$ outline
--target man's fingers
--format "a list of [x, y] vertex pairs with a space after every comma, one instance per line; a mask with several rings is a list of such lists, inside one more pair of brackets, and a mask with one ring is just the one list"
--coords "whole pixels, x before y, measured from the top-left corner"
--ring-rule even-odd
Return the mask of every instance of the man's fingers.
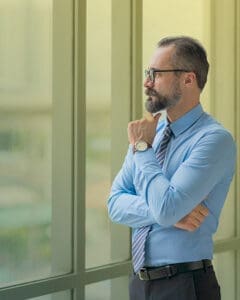
[[195, 228], [198, 228], [201, 224], [203, 220], [200, 220], [196, 218], [192, 218], [194, 219], [191, 219], [191, 224], [194, 225]]
[[157, 123], [160, 117], [161, 117], [161, 113], [159, 112], [155, 114], [152, 114], [148, 112], [145, 112], [144, 115], [144, 119], [148, 120], [149, 122], [153, 122]]
[[161, 113], [159, 112], [160, 113], [156, 113], [154, 116], [154, 121], [157, 123], [158, 122], [160, 117], [161, 117]]
[[200, 227], [201, 223], [202, 224], [206, 217], [209, 213], [208, 209], [204, 206], [200, 204], [194, 208], [190, 213], [183, 218], [176, 224], [175, 223], [175, 227], [190, 231], [193, 231]]
[[184, 230], [191, 231], [191, 232], [196, 230], [199, 226], [198, 224], [198, 226], [193, 224], [194, 223], [182, 222], [181, 221], [177, 223], [174, 226], [177, 228]]
[[206, 217], [206, 216], [202, 214], [197, 211], [193, 210], [195, 211], [192, 211], [191, 215], [191, 219], [195, 219], [202, 223]]
[[202, 223], [208, 215], [209, 213], [208, 209], [202, 205], [198, 205], [189, 215], [193, 219], [195, 219]]
[[209, 212], [209, 211], [206, 207], [202, 205], [198, 205], [197, 208], [199, 213], [205, 216], [205, 217], [208, 216]]

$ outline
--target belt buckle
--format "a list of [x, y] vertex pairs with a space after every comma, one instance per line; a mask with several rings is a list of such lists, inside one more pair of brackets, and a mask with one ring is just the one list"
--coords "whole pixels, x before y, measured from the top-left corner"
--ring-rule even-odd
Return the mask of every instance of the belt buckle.
[[168, 279], [172, 277], [177, 274], [177, 268], [174, 267], [170, 265], [165, 266], [164, 268], [166, 272], [166, 276]]
[[140, 281], [141, 280], [150, 280], [150, 279], [147, 268], [141, 268], [139, 272], [138, 273]]

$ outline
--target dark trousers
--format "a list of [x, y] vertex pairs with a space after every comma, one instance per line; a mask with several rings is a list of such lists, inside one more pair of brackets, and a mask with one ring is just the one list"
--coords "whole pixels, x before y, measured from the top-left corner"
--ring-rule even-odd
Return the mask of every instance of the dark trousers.
[[212, 266], [204, 270], [204, 269], [178, 274], [170, 278], [159, 279], [147, 281], [140, 280], [137, 275], [133, 275], [130, 281], [129, 288], [130, 296], [130, 300], [221, 300], [220, 292], [220, 288], [217, 281], [213, 267]]

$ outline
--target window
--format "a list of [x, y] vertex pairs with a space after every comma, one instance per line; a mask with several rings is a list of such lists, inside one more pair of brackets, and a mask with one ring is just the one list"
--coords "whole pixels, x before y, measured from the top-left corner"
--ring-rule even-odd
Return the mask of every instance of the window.
[[[101, 279], [115, 284], [108, 291], [109, 297], [119, 289], [125, 288], [126, 278], [130, 270], [130, 244], [129, 229], [111, 224], [107, 216], [106, 203], [113, 174], [119, 166], [127, 148], [125, 129], [130, 117], [131, 92], [130, 87], [131, 76], [130, 69], [130, 6], [128, 1], [121, 1], [121, 10], [118, 9], [120, 2], [112, 5], [110, 0], [100, 4], [99, 1], [46, 0], [42, 1], [10, 1], [1, 1], [0, 40], [0, 62], [2, 66], [0, 72], [0, 113], [1, 117], [0, 134], [0, 244], [0, 255], [2, 263], [0, 274], [0, 298], [13, 299], [84, 299], [85, 289], [89, 296]], [[119, 35], [118, 42], [124, 43], [127, 47], [122, 52], [121, 68], [116, 67], [118, 47], [112, 37], [113, 31]], [[113, 78], [122, 73], [128, 83], [122, 92], [117, 91], [123, 82], [113, 82]], [[125, 28], [113, 24], [113, 15], [120, 19], [128, 18], [128, 24]], [[116, 234], [120, 239], [120, 247], [115, 247]], [[118, 100], [114, 95], [124, 99], [121, 104], [115, 104]], [[121, 145], [120, 149], [113, 139], [117, 137]], [[99, 266], [103, 267], [99, 278]]]
[[[239, 136], [239, 87], [240, 70], [239, 63], [239, 26], [240, 6], [237, 0], [220, 0], [216, 3], [211, 1], [170, 0], [167, 4], [163, 1], [151, 0], [151, 6], [147, 0], [77, 0], [2, 0], [0, 4], [0, 210], [0, 298], [15, 300], [28, 299], [51, 300], [120, 300], [128, 298], [128, 277], [131, 272], [130, 249], [130, 232], [128, 228], [110, 222], [107, 215], [106, 202], [111, 182], [121, 165], [128, 146], [126, 131], [128, 120], [142, 116], [142, 74], [154, 45], [163, 34], [190, 33], [205, 41], [209, 51], [212, 68], [209, 85], [204, 94], [204, 106], [218, 117], [235, 135]], [[223, 297], [239, 298], [239, 288], [236, 284], [239, 264], [239, 212], [237, 199], [239, 198], [238, 176], [232, 187], [222, 218], [220, 230], [216, 236], [214, 263], [223, 288]], [[234, 270], [229, 278], [225, 273], [225, 265]], [[177, 15], [168, 7], [176, 7]], [[229, 43], [222, 43], [222, 35]], [[187, 20], [192, 26], [185, 26]]]
[[[53, 1], [48, 1], [1, 1], [1, 55], [0, 61], [3, 66], [0, 72], [1, 92], [0, 163], [1, 167], [0, 202], [1, 209], [0, 240], [1, 245], [0, 252], [1, 260], [0, 281], [2, 286], [44, 278], [59, 274], [69, 273], [72, 269], [71, 260], [72, 245], [71, 236], [71, 217], [72, 203], [64, 199], [71, 199], [71, 192], [72, 179], [70, 175], [72, 167], [72, 144], [71, 140], [72, 130], [70, 121], [72, 101], [64, 102], [64, 97], [72, 99], [71, 70], [67, 73], [63, 65], [58, 66], [56, 58], [53, 58], [52, 51], [56, 46], [61, 47], [66, 43], [65, 52], [59, 50], [59, 55], [70, 68], [72, 48], [70, 40], [61, 41], [55, 39], [52, 23], [59, 21], [54, 14], [56, 8]], [[65, 74], [62, 78], [56, 78], [57, 67]], [[71, 18], [72, 6], [70, 2], [66, 7], [70, 13], [68, 17]], [[55, 89], [54, 80], [58, 81], [59, 87]], [[63, 21], [57, 30], [66, 25]], [[64, 80], [64, 92], [60, 84]], [[66, 219], [62, 219], [63, 208]], [[56, 95], [63, 92], [62, 96]], [[68, 30], [73, 30], [68, 26]]]

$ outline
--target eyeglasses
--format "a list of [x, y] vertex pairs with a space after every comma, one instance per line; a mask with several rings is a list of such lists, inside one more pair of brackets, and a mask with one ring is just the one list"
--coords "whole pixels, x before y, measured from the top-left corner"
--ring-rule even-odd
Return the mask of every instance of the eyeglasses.
[[164, 70], [151, 68], [150, 69], [146, 69], [144, 72], [145, 74], [145, 78], [148, 78], [153, 84], [155, 80], [155, 73], [159, 73], [172, 72], [190, 72], [189, 70], [181, 69], [166, 69]]

